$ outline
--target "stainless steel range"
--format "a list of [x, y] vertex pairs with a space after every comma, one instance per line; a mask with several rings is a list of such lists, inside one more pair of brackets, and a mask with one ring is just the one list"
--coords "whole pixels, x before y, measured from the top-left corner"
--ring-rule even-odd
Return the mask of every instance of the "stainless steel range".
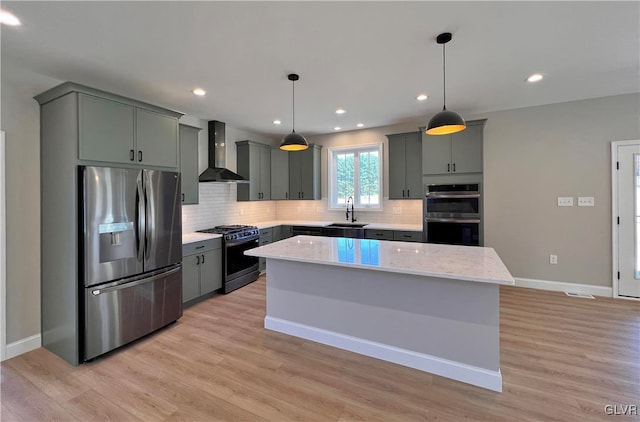
[[222, 259], [223, 267], [223, 293], [228, 293], [258, 279], [259, 274], [258, 267], [258, 258], [244, 255], [245, 251], [259, 246], [259, 230], [256, 226], [238, 225], [221, 225], [213, 228], [202, 230], [198, 232], [219, 234], [223, 234], [223, 255]]

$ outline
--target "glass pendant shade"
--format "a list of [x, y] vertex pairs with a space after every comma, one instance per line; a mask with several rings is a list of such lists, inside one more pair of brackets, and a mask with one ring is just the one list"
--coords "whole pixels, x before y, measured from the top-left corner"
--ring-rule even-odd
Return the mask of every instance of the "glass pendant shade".
[[308, 143], [305, 138], [301, 135], [294, 131], [286, 136], [282, 139], [279, 149], [287, 151], [299, 151], [304, 150], [308, 148]]
[[456, 112], [443, 109], [444, 110], [433, 116], [429, 121], [425, 133], [431, 135], [444, 135], [459, 132], [466, 128], [466, 123], [462, 116]]

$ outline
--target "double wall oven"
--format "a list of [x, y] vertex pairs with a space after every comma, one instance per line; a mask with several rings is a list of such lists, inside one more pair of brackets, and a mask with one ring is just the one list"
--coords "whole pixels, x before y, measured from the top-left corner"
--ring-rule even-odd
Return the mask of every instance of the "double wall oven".
[[223, 293], [228, 293], [232, 291], [256, 280], [259, 276], [258, 265], [258, 258], [244, 255], [245, 251], [259, 246], [259, 230], [256, 226], [234, 225], [225, 225], [215, 227], [210, 229], [200, 230], [200, 232], [209, 233], [221, 234], [223, 242], [222, 270], [223, 274]]
[[476, 246], [481, 246], [483, 242], [481, 218], [482, 212], [481, 192], [479, 183], [471, 183], [469, 184], [449, 184], [427, 185], [423, 208], [424, 212], [423, 229], [425, 242], [434, 243]]

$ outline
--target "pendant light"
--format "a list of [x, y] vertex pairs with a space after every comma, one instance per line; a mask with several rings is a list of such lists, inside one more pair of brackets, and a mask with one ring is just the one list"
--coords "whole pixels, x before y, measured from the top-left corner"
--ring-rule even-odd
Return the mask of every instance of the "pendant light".
[[293, 99], [293, 115], [292, 124], [293, 128], [292, 132], [284, 137], [281, 142], [280, 147], [281, 150], [290, 151], [299, 151], [308, 149], [308, 144], [305, 138], [301, 135], [295, 132], [295, 81], [299, 80], [299, 74], [288, 74], [288, 80], [292, 81], [293, 93], [292, 97]]
[[454, 133], [464, 130], [467, 127], [465, 121], [461, 115], [453, 111], [446, 110], [446, 77], [445, 44], [449, 42], [452, 38], [452, 34], [447, 32], [439, 34], [436, 40], [438, 44], [442, 44], [443, 48], [443, 110], [432, 117], [429, 121], [425, 133], [431, 135], [442, 135]]

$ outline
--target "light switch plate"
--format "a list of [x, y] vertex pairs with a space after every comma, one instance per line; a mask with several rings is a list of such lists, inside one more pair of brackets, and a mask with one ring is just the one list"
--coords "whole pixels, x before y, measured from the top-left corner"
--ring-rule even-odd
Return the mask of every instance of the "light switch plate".
[[595, 204], [594, 197], [578, 197], [578, 206], [581, 207], [591, 207], [595, 206]]
[[560, 207], [572, 207], [573, 205], [573, 197], [558, 197], [557, 200], [557, 205]]

